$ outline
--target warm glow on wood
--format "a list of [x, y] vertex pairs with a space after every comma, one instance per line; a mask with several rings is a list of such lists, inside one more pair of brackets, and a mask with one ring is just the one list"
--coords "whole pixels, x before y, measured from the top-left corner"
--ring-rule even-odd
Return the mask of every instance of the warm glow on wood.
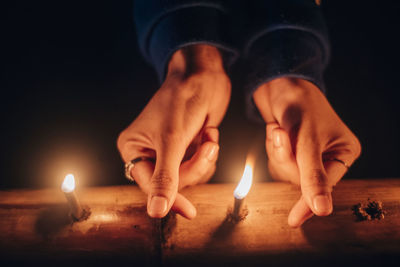
[[74, 175], [72, 174], [67, 174], [62, 184], [62, 188], [61, 186], [62, 191], [66, 193], [70, 193], [70, 192], [74, 191], [75, 187], [75, 182]]

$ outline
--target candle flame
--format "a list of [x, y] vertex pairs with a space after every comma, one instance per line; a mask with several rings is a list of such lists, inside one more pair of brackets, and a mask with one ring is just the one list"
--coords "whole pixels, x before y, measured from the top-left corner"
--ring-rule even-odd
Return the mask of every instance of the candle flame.
[[234, 197], [238, 199], [242, 199], [247, 196], [252, 184], [253, 176], [254, 159], [252, 157], [248, 156], [243, 174], [241, 179], [239, 183], [234, 191]]
[[66, 193], [70, 193], [70, 192], [74, 191], [75, 187], [75, 182], [74, 175], [72, 174], [67, 174], [63, 182], [61, 187], [62, 191]]

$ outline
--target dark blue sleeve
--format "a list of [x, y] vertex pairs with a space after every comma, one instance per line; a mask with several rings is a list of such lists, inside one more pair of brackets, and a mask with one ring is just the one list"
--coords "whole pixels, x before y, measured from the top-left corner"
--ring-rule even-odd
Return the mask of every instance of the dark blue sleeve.
[[195, 44], [209, 44], [218, 47], [223, 53], [224, 63], [228, 65], [232, 64], [238, 53], [232, 44], [232, 41], [228, 32], [231, 18], [230, 14], [231, 10], [226, 4], [227, 1], [196, 0], [136, 0], [134, 3], [134, 18], [139, 45], [142, 53], [145, 58], [155, 69], [161, 82], [164, 80], [169, 60], [173, 53], [177, 50], [185, 46]]
[[271, 0], [267, 1], [255, 1], [248, 10], [247, 18], [249, 22], [248, 31], [243, 42], [243, 54], [246, 63], [244, 78], [248, 115], [252, 118], [259, 117], [253, 101], [252, 96], [255, 90], [262, 84], [280, 77], [292, 77], [305, 79], [313, 83], [325, 93], [325, 88], [323, 80], [323, 73], [329, 60], [330, 51], [328, 35], [320, 8], [314, 0]]

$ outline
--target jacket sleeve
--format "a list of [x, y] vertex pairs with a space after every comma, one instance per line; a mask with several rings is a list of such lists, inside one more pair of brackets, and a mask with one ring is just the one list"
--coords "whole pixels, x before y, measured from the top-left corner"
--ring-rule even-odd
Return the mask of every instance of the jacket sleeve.
[[164, 80], [169, 60], [173, 53], [177, 50], [187, 45], [203, 43], [213, 45], [219, 48], [223, 52], [224, 64], [231, 65], [237, 56], [237, 52], [230, 39], [227, 28], [229, 28], [230, 20], [230, 8], [225, 3], [230, 1], [192, 0], [134, 0], [134, 19], [140, 50], [145, 58], [155, 69], [161, 82]]
[[257, 7], [252, 6], [248, 15], [253, 16], [251, 30], [243, 42], [243, 54], [245, 58], [246, 72], [244, 76], [246, 93], [247, 109], [248, 115], [252, 118], [258, 117], [257, 111], [253, 102], [252, 96], [255, 90], [262, 84], [279, 77], [292, 77], [305, 79], [313, 83], [325, 93], [325, 88], [323, 80], [323, 73], [328, 63], [330, 52], [329, 41], [321, 10], [314, 0], [270, 0], [268, 1], [257, 1]]

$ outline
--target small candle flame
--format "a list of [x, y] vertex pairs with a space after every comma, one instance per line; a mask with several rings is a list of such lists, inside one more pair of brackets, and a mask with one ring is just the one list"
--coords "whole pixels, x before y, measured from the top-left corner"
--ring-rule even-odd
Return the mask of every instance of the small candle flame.
[[246, 161], [246, 163], [242, 178], [234, 191], [234, 197], [238, 199], [242, 199], [247, 196], [252, 184], [253, 176], [254, 159], [253, 158], [249, 156]]
[[70, 192], [74, 191], [75, 187], [75, 182], [74, 175], [72, 174], [67, 174], [63, 182], [61, 187], [62, 191], [66, 193], [70, 193]]

